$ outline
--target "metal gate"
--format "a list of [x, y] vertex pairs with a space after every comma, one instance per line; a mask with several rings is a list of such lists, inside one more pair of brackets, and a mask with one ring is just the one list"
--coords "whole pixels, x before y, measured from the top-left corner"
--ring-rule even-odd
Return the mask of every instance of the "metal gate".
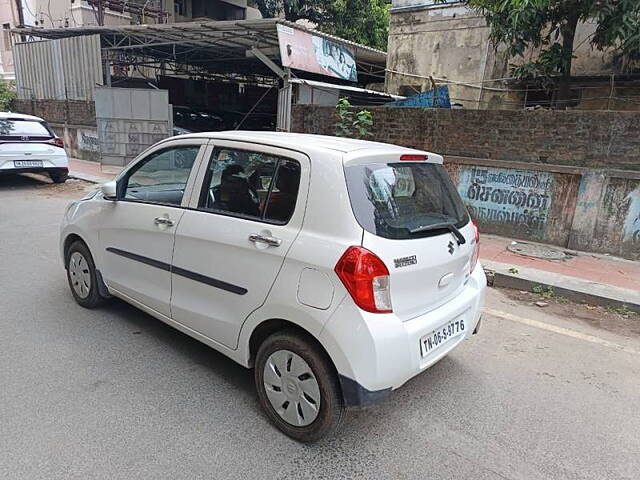
[[169, 103], [168, 90], [118, 88], [98, 87], [95, 92], [96, 117], [102, 164], [124, 166], [149, 146], [172, 135], [172, 109]]

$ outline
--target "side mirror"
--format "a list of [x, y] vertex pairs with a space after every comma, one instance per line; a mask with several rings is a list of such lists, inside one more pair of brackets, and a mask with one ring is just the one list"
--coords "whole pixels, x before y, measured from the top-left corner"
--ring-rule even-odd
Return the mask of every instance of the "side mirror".
[[109, 200], [117, 200], [117, 185], [116, 181], [109, 181], [111, 182], [104, 183], [101, 187], [101, 191], [104, 199]]

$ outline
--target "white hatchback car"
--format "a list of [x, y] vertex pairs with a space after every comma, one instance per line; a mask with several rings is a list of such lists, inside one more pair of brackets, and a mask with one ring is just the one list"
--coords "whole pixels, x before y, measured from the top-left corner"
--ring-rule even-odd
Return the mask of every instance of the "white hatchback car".
[[57, 136], [43, 119], [33, 116], [14, 113], [0, 112], [0, 174], [13, 174], [29, 172], [42, 173], [47, 173], [54, 183], [64, 183], [68, 176], [68, 158], [65, 151], [63, 140]]
[[145, 151], [111, 183], [67, 208], [61, 229], [61, 249], [72, 294], [80, 305], [91, 309], [110, 296], [117, 296], [221, 352], [246, 367], [254, 367], [259, 401], [275, 426], [300, 441], [314, 441], [338, 426], [345, 407], [373, 405], [439, 360], [478, 329], [486, 286], [485, 274], [478, 264], [479, 235], [438, 155], [386, 144], [314, 135], [262, 132], [222, 132], [185, 135], [164, 140]]

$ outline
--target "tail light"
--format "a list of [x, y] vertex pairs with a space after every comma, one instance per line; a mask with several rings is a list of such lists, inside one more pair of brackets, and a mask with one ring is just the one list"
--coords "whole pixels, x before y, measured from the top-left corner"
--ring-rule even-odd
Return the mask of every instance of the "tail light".
[[64, 148], [64, 141], [62, 138], [58, 137], [54, 137], [54, 138], [46, 142], [47, 143], [53, 145], [57, 147]]
[[473, 252], [470, 263], [470, 273], [473, 272], [478, 262], [479, 254], [479, 245], [480, 237], [479, 230], [475, 222], [472, 221], [472, 225], [474, 230], [474, 237]]
[[370, 251], [362, 247], [354, 246], [348, 248], [337, 263], [334, 270], [358, 307], [372, 313], [392, 313], [391, 303], [389, 271], [380, 258]]

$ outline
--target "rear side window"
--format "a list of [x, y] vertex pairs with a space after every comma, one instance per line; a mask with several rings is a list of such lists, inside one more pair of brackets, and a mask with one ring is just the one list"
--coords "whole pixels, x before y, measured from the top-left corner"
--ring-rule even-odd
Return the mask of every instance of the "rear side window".
[[220, 149], [213, 153], [200, 199], [199, 208], [211, 212], [282, 224], [287, 223], [293, 214], [297, 198], [300, 179], [300, 164], [295, 161], [263, 153], [230, 149]]
[[0, 137], [19, 137], [23, 136], [34, 137], [45, 137], [49, 138], [53, 136], [47, 127], [41, 122], [26, 120], [0, 119]]
[[452, 223], [459, 228], [463, 226], [469, 221], [469, 217], [457, 191], [445, 169], [441, 164], [417, 163], [378, 163], [345, 167], [345, 172], [352, 208], [358, 222], [366, 231], [385, 238], [396, 239], [409, 239], [442, 234], [443, 230], [430, 230], [429, 226], [445, 223]]

